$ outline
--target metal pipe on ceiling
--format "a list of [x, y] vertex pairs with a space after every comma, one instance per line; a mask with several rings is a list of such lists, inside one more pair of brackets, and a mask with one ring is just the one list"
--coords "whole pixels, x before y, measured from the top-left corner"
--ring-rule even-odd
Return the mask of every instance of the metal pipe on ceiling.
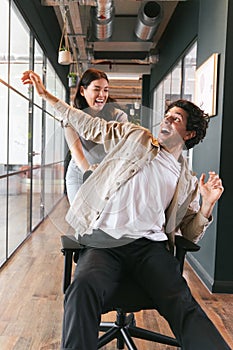
[[137, 21], [135, 29], [135, 33], [136, 35], [139, 39], [147, 41], [152, 39], [161, 21], [162, 15], [162, 9], [160, 5], [155, 1], [148, 1], [143, 3], [142, 4], [138, 13]]
[[92, 7], [91, 9], [92, 13], [91, 13], [93, 28], [94, 34], [96, 38], [100, 40], [104, 40], [109, 38], [112, 36], [113, 26], [113, 21], [115, 12], [113, 2], [112, 0], [97, 0], [97, 3], [96, 7]]

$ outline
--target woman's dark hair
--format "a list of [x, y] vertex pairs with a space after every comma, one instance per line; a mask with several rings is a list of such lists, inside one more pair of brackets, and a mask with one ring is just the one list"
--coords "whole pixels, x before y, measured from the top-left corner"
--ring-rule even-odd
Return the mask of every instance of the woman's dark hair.
[[[108, 78], [105, 72], [92, 68], [88, 68], [83, 74], [78, 84], [77, 90], [74, 99], [74, 107], [81, 109], [84, 109], [89, 107], [84, 96], [81, 95], [80, 90], [83, 85], [84, 89], [86, 89], [90, 84], [92, 81], [102, 79], [102, 78], [106, 80], [109, 84], [109, 82]], [[108, 99], [107, 102], [109, 102]]]
[[170, 104], [169, 105], [165, 113], [167, 113], [171, 108], [175, 107], [179, 107], [185, 110], [188, 114], [186, 130], [189, 131], [195, 131], [195, 136], [185, 142], [187, 149], [191, 149], [192, 148], [201, 141], [203, 140], [206, 134], [206, 129], [208, 128], [209, 120], [209, 115], [202, 110], [196, 105], [190, 101], [181, 99], [176, 101], [175, 101]]

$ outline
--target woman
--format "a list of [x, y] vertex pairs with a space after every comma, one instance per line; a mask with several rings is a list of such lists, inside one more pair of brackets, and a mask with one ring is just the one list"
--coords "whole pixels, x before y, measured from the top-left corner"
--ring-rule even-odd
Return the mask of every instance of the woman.
[[[84, 72], [79, 82], [76, 94], [74, 100], [74, 107], [83, 110], [94, 117], [99, 116], [107, 121], [114, 120], [122, 122], [127, 122], [127, 115], [122, 110], [115, 108], [109, 96], [109, 81], [107, 76], [103, 71], [91, 68]], [[102, 145], [98, 145], [90, 141], [87, 141], [80, 137], [74, 129], [70, 127], [65, 127], [65, 135], [72, 157], [67, 170], [66, 179], [67, 194], [70, 203], [73, 201], [74, 197], [83, 181], [83, 173], [93, 165], [92, 169], [99, 163], [101, 162], [106, 154]]]

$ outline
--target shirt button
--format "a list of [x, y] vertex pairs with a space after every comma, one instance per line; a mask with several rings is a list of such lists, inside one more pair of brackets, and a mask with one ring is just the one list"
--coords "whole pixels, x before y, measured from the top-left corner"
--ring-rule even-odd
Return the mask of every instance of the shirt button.
[[106, 195], [105, 200], [109, 200], [109, 197], [107, 196]]
[[120, 184], [120, 182], [116, 182], [116, 185], [119, 186]]

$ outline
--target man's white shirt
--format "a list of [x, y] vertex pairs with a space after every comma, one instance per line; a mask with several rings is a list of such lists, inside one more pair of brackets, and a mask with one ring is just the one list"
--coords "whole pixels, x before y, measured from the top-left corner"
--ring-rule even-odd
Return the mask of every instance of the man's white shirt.
[[173, 198], [180, 172], [181, 166], [179, 162], [175, 159], [173, 155], [162, 149], [154, 160], [145, 166], [119, 189], [109, 200], [104, 210], [97, 221], [95, 227], [100, 229], [117, 239], [123, 237], [136, 238], [145, 237], [149, 239], [158, 241], [167, 240], [167, 236], [164, 232], [165, 218], [165, 211]]

